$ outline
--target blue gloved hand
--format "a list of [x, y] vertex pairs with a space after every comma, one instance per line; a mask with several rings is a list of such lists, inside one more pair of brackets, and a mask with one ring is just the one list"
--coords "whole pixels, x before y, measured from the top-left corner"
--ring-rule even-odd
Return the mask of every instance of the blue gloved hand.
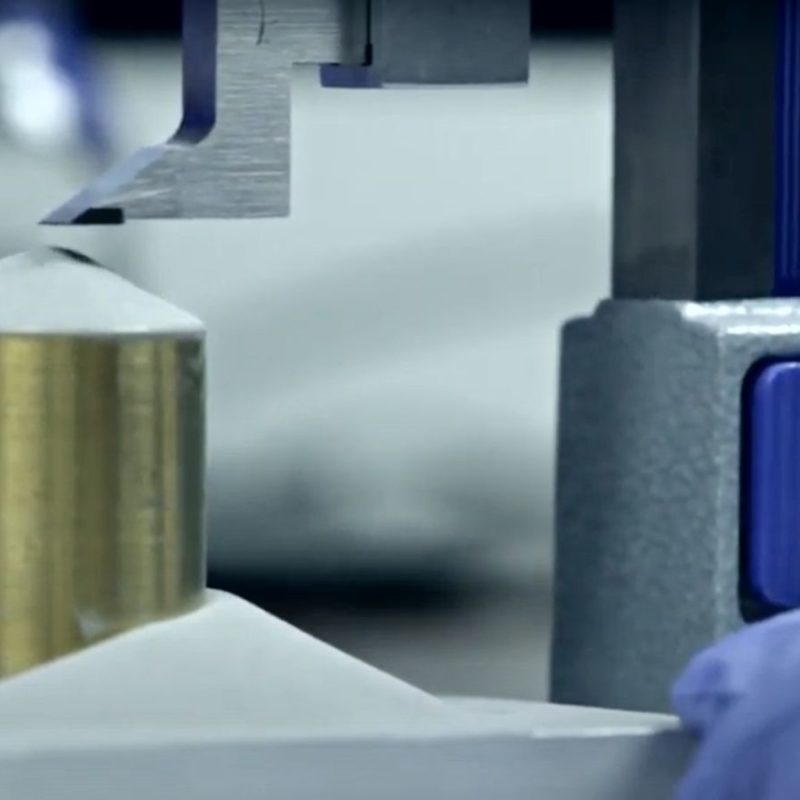
[[72, 3], [64, 3], [59, 0], [0, 0], [0, 129], [22, 144], [52, 148], [73, 140], [90, 154], [105, 162], [110, 156], [111, 144], [104, 107], [105, 102], [92, 61], [88, 42]]
[[728, 637], [693, 659], [673, 688], [673, 707], [687, 727], [698, 734], [701, 740], [696, 758], [677, 795], [678, 800], [798, 800], [800, 796], [800, 612], [790, 612], [748, 627]]

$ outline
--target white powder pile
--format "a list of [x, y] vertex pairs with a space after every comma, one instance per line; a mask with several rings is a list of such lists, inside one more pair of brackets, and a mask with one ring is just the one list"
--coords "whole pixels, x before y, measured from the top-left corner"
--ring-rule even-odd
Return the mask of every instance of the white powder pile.
[[168, 334], [186, 336], [201, 336], [204, 330], [202, 323], [191, 315], [148, 293], [75, 253], [51, 248], [40, 248], [0, 260], [0, 335], [67, 335], [92, 337], [103, 336]]

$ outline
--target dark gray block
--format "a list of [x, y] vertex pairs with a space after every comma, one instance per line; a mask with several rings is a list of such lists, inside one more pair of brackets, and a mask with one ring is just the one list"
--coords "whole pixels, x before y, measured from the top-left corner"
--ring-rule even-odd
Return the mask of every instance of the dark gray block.
[[704, 304], [662, 301], [606, 301], [592, 317], [567, 324], [563, 341], [558, 470], [556, 600], [551, 695], [558, 702], [640, 710], [666, 710], [670, 684], [694, 652], [742, 624], [738, 598], [741, 386], [749, 367], [763, 356], [800, 353], [800, 303], [786, 299]]

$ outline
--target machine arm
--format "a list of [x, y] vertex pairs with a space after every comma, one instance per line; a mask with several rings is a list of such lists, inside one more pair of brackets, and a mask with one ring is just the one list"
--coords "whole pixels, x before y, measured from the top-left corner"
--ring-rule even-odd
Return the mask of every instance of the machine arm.
[[323, 84], [375, 86], [394, 83], [496, 83], [523, 82], [528, 78], [530, 13], [528, 0], [241, 0], [184, 0], [183, 43], [183, 119], [175, 135], [166, 144], [142, 149], [83, 189], [44, 220], [47, 224], [120, 223], [128, 219], [256, 218], [288, 216], [290, 204], [291, 69], [296, 64], [324, 64]]

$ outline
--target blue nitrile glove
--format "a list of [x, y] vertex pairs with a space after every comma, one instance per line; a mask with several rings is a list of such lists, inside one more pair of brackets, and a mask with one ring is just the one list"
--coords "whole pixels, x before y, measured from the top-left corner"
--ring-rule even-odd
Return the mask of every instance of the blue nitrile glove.
[[800, 612], [789, 612], [734, 633], [693, 659], [673, 688], [673, 707], [686, 726], [700, 736], [700, 744], [696, 758], [677, 795], [678, 800], [798, 800], [800, 796]]
[[88, 41], [71, 4], [58, 0], [0, 0], [0, 131], [24, 145], [49, 148], [75, 143], [102, 161], [109, 157], [110, 141], [105, 118], [104, 101], [90, 55]]

